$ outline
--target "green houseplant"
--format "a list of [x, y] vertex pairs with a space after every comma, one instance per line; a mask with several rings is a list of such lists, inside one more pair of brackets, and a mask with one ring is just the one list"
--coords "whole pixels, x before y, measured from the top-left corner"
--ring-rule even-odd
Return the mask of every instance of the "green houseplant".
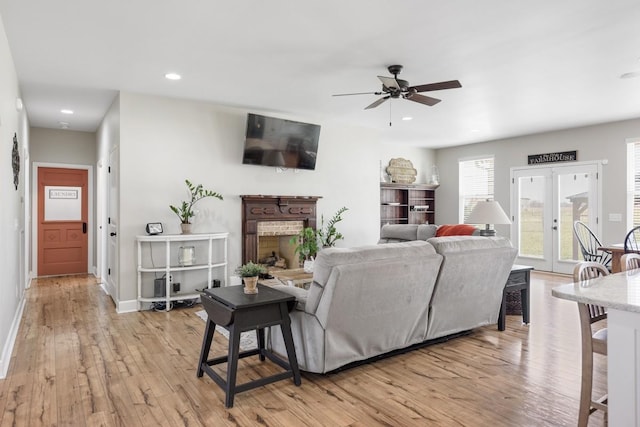
[[290, 244], [296, 245], [294, 253], [298, 255], [300, 264], [313, 259], [316, 255], [318, 251], [318, 239], [316, 230], [310, 227], [306, 227], [290, 239]]
[[346, 207], [341, 207], [327, 223], [325, 228], [324, 222], [324, 218], [325, 217], [321, 216], [321, 227], [317, 231], [318, 240], [321, 247], [331, 247], [335, 246], [336, 241], [344, 238], [342, 234], [336, 230], [336, 224], [342, 220], [342, 214], [349, 209]]
[[344, 238], [342, 234], [336, 230], [336, 224], [342, 220], [342, 214], [349, 209], [345, 207], [341, 207], [325, 226], [323, 215], [321, 218], [321, 225], [319, 229], [315, 230], [310, 227], [306, 227], [290, 239], [290, 244], [296, 245], [295, 252], [298, 256], [300, 264], [303, 265], [305, 272], [312, 272], [313, 268], [313, 261], [318, 251], [322, 248], [335, 246], [336, 241]]
[[[189, 190], [191, 196], [189, 201], [182, 201], [180, 205], [176, 206], [172, 205], [169, 206], [172, 211], [178, 216], [182, 225], [191, 224], [191, 219], [195, 214], [193, 207], [195, 203], [204, 198], [209, 197], [214, 197], [223, 200], [223, 196], [220, 194], [211, 190], [205, 189], [202, 184], [194, 185], [187, 178], [185, 182]], [[183, 227], [183, 233], [189, 233], [189, 227]]]
[[243, 278], [244, 285], [244, 293], [249, 294], [254, 294], [258, 292], [257, 287], [257, 282], [260, 274], [266, 273], [266, 269], [264, 265], [254, 263], [250, 260], [249, 262], [240, 266], [236, 269], [236, 273]]

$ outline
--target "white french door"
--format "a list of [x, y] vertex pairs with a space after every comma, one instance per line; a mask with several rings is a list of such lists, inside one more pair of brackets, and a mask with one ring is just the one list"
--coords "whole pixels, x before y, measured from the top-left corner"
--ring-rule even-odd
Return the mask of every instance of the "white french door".
[[599, 186], [600, 163], [583, 162], [571, 165], [512, 168], [511, 173], [512, 192], [511, 190], [512, 236], [513, 244], [519, 249], [518, 263], [530, 265], [539, 270], [570, 274], [576, 262], [582, 260], [580, 249], [573, 232], [573, 224], [576, 219], [587, 224], [596, 235], [601, 235], [599, 216], [600, 184]]

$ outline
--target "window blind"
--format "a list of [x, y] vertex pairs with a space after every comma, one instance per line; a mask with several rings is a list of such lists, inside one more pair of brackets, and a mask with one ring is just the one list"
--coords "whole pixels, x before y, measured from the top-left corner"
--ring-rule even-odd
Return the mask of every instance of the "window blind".
[[475, 159], [459, 161], [459, 222], [464, 223], [477, 202], [481, 200], [494, 200], [494, 157], [484, 157]]

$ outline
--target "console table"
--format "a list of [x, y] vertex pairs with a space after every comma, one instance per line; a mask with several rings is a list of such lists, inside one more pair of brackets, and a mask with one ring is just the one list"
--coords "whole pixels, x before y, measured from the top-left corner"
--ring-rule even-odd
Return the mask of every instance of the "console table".
[[[267, 286], [258, 285], [258, 294], [244, 294], [242, 285], [207, 289], [201, 295], [202, 304], [208, 315], [196, 376], [202, 377], [205, 372], [226, 392], [225, 407], [232, 408], [235, 394], [280, 380], [293, 377], [295, 386], [302, 384], [291, 331], [289, 313], [295, 305], [295, 297]], [[238, 359], [258, 355], [261, 362], [267, 358], [281, 367], [286, 371], [271, 376], [236, 385], [236, 376]], [[265, 348], [264, 328], [280, 324], [287, 352], [288, 364]], [[211, 359], [208, 356], [216, 326], [221, 326], [229, 331], [229, 342], [228, 355]], [[255, 329], [258, 337], [258, 348], [241, 352], [239, 350], [241, 332]], [[210, 367], [221, 363], [227, 363], [227, 376], [226, 381]]]
[[529, 296], [530, 284], [530, 272], [534, 267], [514, 264], [512, 268], [507, 282], [503, 291], [502, 302], [500, 309], [498, 320], [498, 330], [504, 331], [506, 326], [506, 301], [507, 293], [510, 292], [520, 290], [523, 322], [524, 324], [528, 324], [530, 319], [530, 300]]

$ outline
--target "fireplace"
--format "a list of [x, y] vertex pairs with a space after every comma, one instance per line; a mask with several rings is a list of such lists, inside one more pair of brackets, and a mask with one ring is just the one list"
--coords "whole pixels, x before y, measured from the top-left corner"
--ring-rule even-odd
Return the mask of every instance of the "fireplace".
[[[320, 196], [278, 196], [256, 195], [242, 195], [242, 260], [243, 264], [249, 261], [257, 262], [261, 257], [265, 258], [265, 251], [271, 253], [270, 247], [282, 247], [282, 240], [289, 236], [297, 234], [301, 229], [307, 227], [316, 228], [316, 203]], [[259, 240], [261, 236], [266, 242], [262, 249], [262, 253], [259, 253]], [[296, 267], [289, 262], [289, 268]]]

